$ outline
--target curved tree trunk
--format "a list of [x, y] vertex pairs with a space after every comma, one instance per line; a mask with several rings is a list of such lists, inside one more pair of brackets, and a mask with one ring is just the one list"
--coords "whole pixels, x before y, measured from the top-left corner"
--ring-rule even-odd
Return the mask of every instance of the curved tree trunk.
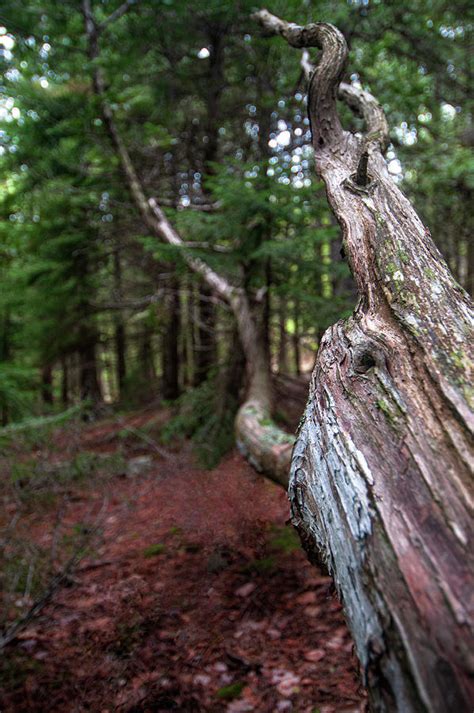
[[[97, 61], [99, 57], [99, 39], [102, 33], [115, 18], [113, 13], [103, 23], [98, 23], [93, 14], [90, 0], [81, 0], [88, 46], [88, 55], [93, 64], [93, 83], [94, 91], [100, 101], [104, 124], [118, 158], [132, 198], [145, 224], [158, 239], [180, 248], [188, 267], [202, 278], [214, 295], [228, 303], [236, 319], [241, 343], [245, 354], [248, 386], [247, 396], [236, 417], [236, 437], [238, 445], [255, 468], [281, 485], [287, 487], [290, 461], [294, 438], [280, 429], [270, 418], [272, 394], [269, 366], [264, 342], [251, 309], [245, 290], [230, 283], [224, 276], [217, 273], [199, 258], [194, 257], [155, 199], [148, 198], [116, 123], [112, 109], [107, 100], [104, 75]], [[131, 5], [124, 4], [124, 13]]]
[[[321, 22], [301, 29], [262, 11], [256, 15], [267, 30], [279, 34], [295, 47], [318, 46], [324, 51], [314, 72], [303, 57], [310, 74], [309, 103], [317, 170], [326, 185], [329, 202], [343, 230], [344, 247], [361, 297], [352, 316], [329, 329], [322, 340], [311, 384], [310, 397], [294, 451], [290, 484], [293, 517], [309, 553], [324, 558], [337, 584], [365, 673], [374, 711], [472, 712], [474, 667], [472, 625], [473, 560], [472, 531], [472, 427], [468, 350], [473, 308], [466, 293], [457, 284], [413, 208], [388, 175], [383, 154], [389, 136], [382, 111], [371, 95], [350, 85], [339, 85], [347, 53], [346, 43], [337, 29]], [[367, 122], [367, 134], [362, 137], [343, 131], [336, 111], [336, 90]]]

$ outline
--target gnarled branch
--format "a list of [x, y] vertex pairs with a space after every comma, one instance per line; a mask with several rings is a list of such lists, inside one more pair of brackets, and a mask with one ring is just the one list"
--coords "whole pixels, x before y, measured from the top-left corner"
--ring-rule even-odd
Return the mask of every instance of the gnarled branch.
[[119, 19], [129, 11], [134, 5], [138, 4], [139, 0], [127, 0], [114, 11], [101, 23], [98, 26], [99, 31], [103, 30], [109, 25]]
[[326, 23], [315, 23], [304, 26], [299, 26], [293, 23], [289, 23], [273, 15], [266, 10], [261, 10], [253, 16], [269, 34], [280, 34], [291, 46], [298, 48], [317, 47], [322, 49], [322, 55], [318, 64], [311, 76], [308, 92], [308, 111], [312, 129], [313, 145], [321, 147], [326, 145], [335, 146], [339, 143], [343, 132], [337, 110], [336, 99], [337, 90], [345, 67], [348, 51], [345, 39], [341, 32], [334, 26]]

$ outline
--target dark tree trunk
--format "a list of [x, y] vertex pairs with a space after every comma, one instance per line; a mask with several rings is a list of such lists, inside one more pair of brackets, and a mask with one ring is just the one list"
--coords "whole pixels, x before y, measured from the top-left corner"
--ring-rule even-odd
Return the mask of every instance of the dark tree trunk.
[[286, 329], [287, 303], [287, 299], [284, 295], [280, 297], [279, 312], [279, 334], [278, 357], [278, 370], [279, 374], [288, 374], [288, 339]]
[[[224, 32], [223, 27], [210, 25], [208, 31], [209, 53], [207, 91], [206, 124], [206, 141], [203, 155], [204, 177], [204, 194], [211, 198], [206, 183], [206, 176], [212, 176], [215, 171], [213, 164], [217, 157], [218, 147], [218, 136], [221, 96], [224, 85], [223, 71], [224, 51]], [[195, 357], [194, 386], [199, 386], [208, 378], [212, 369], [215, 365], [217, 352], [216, 337], [216, 309], [213, 301], [214, 293], [206, 283], [199, 285], [198, 304], [198, 324]]]
[[187, 292], [184, 303], [181, 310], [181, 337], [180, 341], [181, 347], [181, 361], [182, 367], [181, 384], [183, 389], [185, 389], [193, 384], [194, 378], [194, 334], [193, 311], [193, 292], [188, 280], [185, 284], [187, 288]]
[[125, 328], [122, 320], [120, 317], [115, 324], [115, 335], [116, 369], [118, 390], [119, 396], [120, 396], [126, 377], [126, 339]]
[[166, 326], [163, 334], [162, 349], [162, 370], [163, 378], [162, 387], [163, 397], [169, 400], [173, 400], [177, 399], [180, 393], [179, 382], [179, 363], [180, 305], [179, 282], [174, 279], [170, 285], [171, 293], [166, 300]]
[[[0, 321], [0, 362], [7, 362], [10, 358], [10, 315], [8, 309], [3, 312]], [[10, 416], [9, 411], [8, 404], [4, 402], [3, 403], [0, 409], [0, 424], [5, 427], [8, 424]]]
[[198, 322], [197, 329], [197, 342], [195, 346], [195, 356], [194, 360], [195, 364], [194, 381], [195, 386], [202, 384], [209, 376], [211, 369], [216, 365], [216, 309], [213, 300], [213, 292], [207, 285], [203, 284], [199, 286], [197, 317]]
[[[311, 556], [324, 558], [340, 591], [375, 711], [410, 713], [417, 711], [437, 713], [472, 711], [474, 666], [472, 597], [473, 585], [472, 509], [473, 417], [470, 404], [469, 337], [472, 332], [472, 305], [466, 293], [457, 285], [424, 225], [387, 172], [383, 153], [389, 138], [383, 111], [369, 93], [340, 82], [347, 54], [345, 39], [336, 28], [322, 22], [299, 29], [263, 11], [257, 14], [262, 23], [296, 47], [317, 46], [323, 49], [320, 62], [310, 76], [309, 107], [317, 171], [326, 184], [328, 199], [342, 228], [344, 247], [361, 297], [352, 316], [326, 331], [319, 350], [307, 407], [293, 455], [290, 489], [294, 521]], [[336, 91], [342, 98], [365, 117], [368, 133], [362, 137], [343, 131], [337, 114]]]
[[42, 400], [45, 405], [53, 405], [53, 375], [52, 366], [49, 364], [42, 368], [41, 373], [41, 396]]
[[222, 371], [220, 378], [219, 389], [218, 409], [223, 414], [228, 404], [229, 400], [237, 405], [240, 401], [241, 392], [245, 374], [245, 356], [240, 339], [237, 324], [235, 324], [230, 335], [228, 352], [225, 367]]
[[140, 364], [141, 362], [142, 375], [148, 383], [153, 383], [156, 378], [156, 374], [154, 360], [154, 355], [152, 341], [152, 333], [151, 328], [147, 325], [145, 325], [144, 330], [141, 336], [139, 354]]
[[69, 402], [69, 370], [68, 359], [65, 355], [61, 360], [61, 401], [64, 406], [67, 406]]
[[295, 368], [295, 372], [298, 377], [301, 372], [301, 352], [300, 348], [299, 325], [299, 312], [300, 306], [298, 301], [296, 300], [294, 304], [294, 331], [292, 337]]
[[89, 400], [94, 404], [101, 402], [101, 390], [98, 375], [98, 370], [96, 350], [96, 335], [88, 329], [83, 329], [78, 351], [79, 359], [79, 378], [80, 400]]
[[[115, 335], [116, 369], [116, 374], [119, 396], [123, 387], [126, 375], [126, 337], [125, 328], [121, 312], [118, 312], [115, 318]], [[114, 253], [114, 285], [115, 297], [119, 302], [123, 299], [122, 288], [122, 270], [120, 256], [117, 247]]]
[[264, 346], [267, 358], [268, 364], [271, 365], [271, 300], [272, 272], [271, 259], [267, 258], [265, 265], [265, 292], [262, 313], [262, 326]]

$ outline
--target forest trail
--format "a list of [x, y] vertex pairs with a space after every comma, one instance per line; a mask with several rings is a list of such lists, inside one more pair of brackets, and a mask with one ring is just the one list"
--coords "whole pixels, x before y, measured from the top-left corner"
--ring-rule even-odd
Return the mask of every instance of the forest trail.
[[[330, 579], [309, 564], [287, 522], [289, 514], [286, 493], [256, 474], [236, 452], [232, 452], [212, 472], [197, 469], [187, 445], [178, 453], [158, 453], [152, 441], [124, 442], [117, 436], [144, 426], [151, 418], [150, 411], [80, 427], [75, 446], [94, 454], [114, 453], [119, 447], [127, 462], [126, 472], [116, 472], [102, 488], [99, 477], [69, 489], [63, 527], [75, 528], [95, 518], [100, 536], [89, 556], [85, 557], [36, 618], [3, 653], [1, 713], [37, 712], [118, 711], [125, 713], [154, 711], [265, 712], [281, 711], [357, 713], [365, 710], [365, 695], [359, 686], [352, 644]], [[31, 515], [30, 530], [38, 541], [49, 539], [54, 511], [49, 509]]]

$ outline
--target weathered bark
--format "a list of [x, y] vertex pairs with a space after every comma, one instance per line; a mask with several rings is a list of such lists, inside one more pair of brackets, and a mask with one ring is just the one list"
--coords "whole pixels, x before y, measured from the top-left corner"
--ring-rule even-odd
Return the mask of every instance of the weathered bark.
[[116, 124], [111, 106], [107, 103], [105, 82], [101, 68], [96, 61], [99, 56], [99, 38], [103, 30], [109, 23], [97, 23], [93, 15], [90, 0], [83, 0], [82, 5], [90, 60], [94, 62], [93, 73], [93, 88], [100, 101], [104, 124], [117, 155], [131, 195], [138, 211], [147, 227], [158, 239], [180, 248], [189, 269], [201, 277], [216, 297], [228, 303], [236, 319], [241, 343], [245, 354], [248, 385], [248, 394], [236, 417], [236, 438], [238, 445], [255, 468], [285, 487], [288, 483], [288, 471], [294, 438], [280, 429], [270, 420], [272, 395], [269, 366], [265, 352], [265, 345], [250, 306], [248, 297], [244, 289], [233, 285], [223, 276], [215, 271], [201, 259], [193, 256], [192, 249], [187, 248], [181, 237], [167, 218], [155, 198], [148, 198], [129, 153]]
[[[389, 177], [383, 155], [389, 136], [382, 110], [370, 94], [352, 86], [339, 84], [347, 55], [345, 40], [335, 27], [321, 22], [302, 28], [284, 22], [264, 11], [257, 14], [263, 25], [297, 47], [317, 46], [323, 48], [319, 64], [310, 76], [308, 99], [317, 170], [326, 185], [329, 202], [342, 228], [345, 250], [361, 297], [352, 316], [329, 329], [322, 340], [310, 388], [310, 396], [293, 455], [290, 485], [293, 517], [309, 553], [321, 554], [335, 578], [365, 673], [374, 711], [415, 712], [472, 711], [474, 662], [472, 630], [473, 550], [471, 539], [472, 517], [472, 413], [470, 405], [469, 336], [472, 325], [472, 306], [466, 293], [458, 286], [413, 207]], [[336, 109], [336, 91], [366, 119], [367, 133], [363, 137], [343, 131]]]

